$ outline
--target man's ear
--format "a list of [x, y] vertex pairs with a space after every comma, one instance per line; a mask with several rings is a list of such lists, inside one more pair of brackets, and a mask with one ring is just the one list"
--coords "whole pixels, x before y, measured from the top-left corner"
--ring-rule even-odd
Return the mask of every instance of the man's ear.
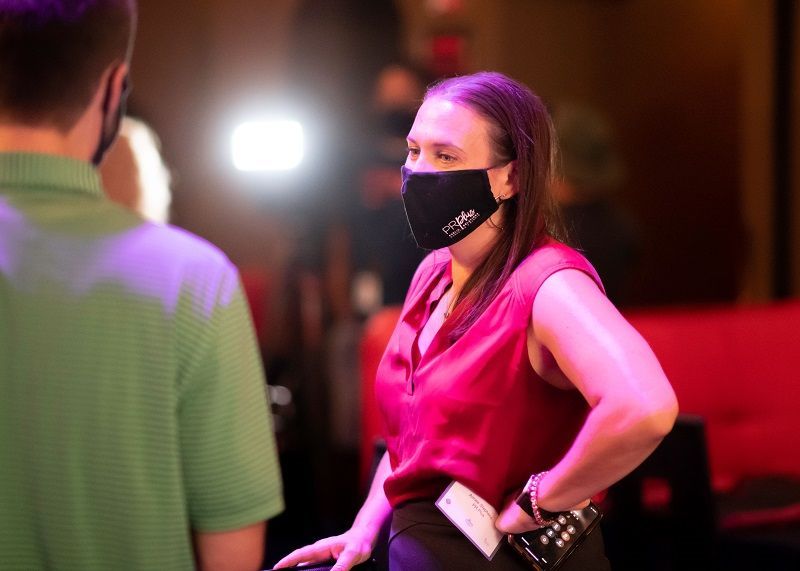
[[122, 99], [126, 97], [129, 89], [129, 66], [127, 62], [122, 62], [112, 65], [107, 72], [109, 79], [106, 80], [106, 84], [110, 87], [108, 95], [107, 109], [117, 109], [120, 105], [126, 102]]

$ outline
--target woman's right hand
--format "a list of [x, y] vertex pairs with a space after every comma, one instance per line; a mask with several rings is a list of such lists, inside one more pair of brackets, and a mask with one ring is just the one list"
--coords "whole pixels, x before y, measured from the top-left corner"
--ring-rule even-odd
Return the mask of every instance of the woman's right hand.
[[373, 549], [375, 540], [374, 535], [367, 530], [358, 528], [352, 528], [346, 532], [340, 535], [322, 539], [310, 545], [295, 550], [275, 564], [274, 569], [291, 567], [299, 564], [314, 563], [335, 559], [336, 563], [330, 571], [349, 571], [352, 567], [369, 559]]
[[297, 549], [279, 561], [273, 568], [286, 568], [306, 563], [316, 563], [333, 559], [337, 561], [330, 571], [348, 571], [354, 566], [367, 560], [370, 556], [377, 540], [381, 527], [391, 513], [391, 508], [383, 490], [383, 485], [391, 470], [388, 452], [383, 455], [376, 469], [367, 499], [357, 515], [351, 528], [343, 534], [319, 540], [313, 544]]

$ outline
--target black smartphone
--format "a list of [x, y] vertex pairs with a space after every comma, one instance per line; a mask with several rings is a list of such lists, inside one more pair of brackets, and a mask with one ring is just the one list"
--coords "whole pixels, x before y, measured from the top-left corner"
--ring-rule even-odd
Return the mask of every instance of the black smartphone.
[[554, 522], [547, 526], [523, 533], [508, 535], [508, 541], [514, 548], [532, 567], [536, 571], [550, 571], [557, 570], [581, 544], [591, 532], [595, 530], [602, 517], [602, 513], [594, 503], [590, 502], [588, 506], [579, 510], [561, 512], [556, 515]]

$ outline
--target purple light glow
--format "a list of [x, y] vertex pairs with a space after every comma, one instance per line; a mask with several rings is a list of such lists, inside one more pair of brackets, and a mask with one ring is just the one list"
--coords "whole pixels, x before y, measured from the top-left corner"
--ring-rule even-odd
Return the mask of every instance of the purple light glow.
[[3, 230], [0, 246], [0, 271], [12, 286], [21, 291], [34, 292], [44, 284], [58, 285], [77, 297], [87, 296], [97, 289], [105, 287], [118, 287], [136, 296], [157, 300], [166, 314], [174, 314], [182, 295], [193, 301], [193, 311], [206, 320], [210, 317], [215, 307], [229, 305], [238, 286], [232, 266], [219, 250], [198, 246], [198, 239], [187, 232], [171, 227], [150, 223], [142, 223], [122, 232], [107, 236], [85, 233], [44, 230], [5, 202], [0, 200], [0, 224]]

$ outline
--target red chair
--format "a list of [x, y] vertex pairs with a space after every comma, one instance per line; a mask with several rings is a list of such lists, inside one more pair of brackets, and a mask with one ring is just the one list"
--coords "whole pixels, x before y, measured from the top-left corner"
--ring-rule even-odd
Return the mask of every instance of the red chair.
[[272, 279], [268, 269], [260, 266], [246, 266], [239, 269], [242, 286], [250, 308], [253, 322], [259, 344], [262, 348], [266, 345], [267, 333], [266, 329], [267, 319], [271, 304], [272, 286]]
[[387, 345], [401, 312], [401, 306], [389, 306], [374, 314], [365, 325], [360, 345], [361, 389], [362, 402], [361, 423], [360, 476], [363, 490], [368, 487], [370, 475], [373, 468], [376, 456], [376, 449], [379, 454], [382, 449], [382, 443], [380, 438], [381, 422], [375, 399], [374, 384], [377, 369]]

